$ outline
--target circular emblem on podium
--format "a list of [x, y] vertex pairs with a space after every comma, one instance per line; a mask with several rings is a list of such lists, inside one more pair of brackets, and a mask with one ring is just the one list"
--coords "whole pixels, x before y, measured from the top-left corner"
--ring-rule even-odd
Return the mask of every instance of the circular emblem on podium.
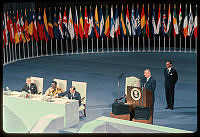
[[138, 100], [141, 98], [141, 93], [139, 89], [135, 88], [134, 87], [131, 91], [131, 97], [135, 100], [137, 101]]

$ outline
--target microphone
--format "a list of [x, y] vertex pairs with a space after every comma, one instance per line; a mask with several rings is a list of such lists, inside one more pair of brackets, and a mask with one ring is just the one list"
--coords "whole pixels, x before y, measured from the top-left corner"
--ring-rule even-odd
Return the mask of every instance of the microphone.
[[118, 79], [121, 79], [124, 74], [122, 71], [121, 73], [118, 77]]

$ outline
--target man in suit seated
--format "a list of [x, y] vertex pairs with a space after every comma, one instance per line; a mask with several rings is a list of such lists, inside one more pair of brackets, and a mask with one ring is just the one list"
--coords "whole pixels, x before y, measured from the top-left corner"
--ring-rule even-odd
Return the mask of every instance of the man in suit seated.
[[22, 91], [24, 91], [28, 93], [35, 94], [39, 93], [37, 91], [37, 87], [35, 83], [31, 83], [31, 78], [26, 78], [26, 84], [23, 86]]
[[45, 95], [47, 96], [51, 96], [55, 97], [56, 95], [63, 92], [62, 88], [60, 88], [57, 86], [57, 82], [56, 81], [52, 81], [51, 83], [51, 87], [46, 90]]
[[56, 97], [61, 97], [65, 96], [69, 98], [70, 99], [80, 100], [79, 101], [79, 107], [81, 104], [81, 97], [79, 92], [77, 90], [76, 92], [75, 86], [73, 86], [70, 88], [71, 89], [64, 92], [57, 94]]

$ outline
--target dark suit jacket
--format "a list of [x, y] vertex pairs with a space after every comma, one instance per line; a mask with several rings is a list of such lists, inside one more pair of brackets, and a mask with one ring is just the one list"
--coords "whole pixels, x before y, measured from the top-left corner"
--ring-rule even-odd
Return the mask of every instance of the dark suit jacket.
[[30, 85], [30, 89], [29, 86], [26, 84], [24, 85], [22, 89], [22, 91], [28, 92], [29, 89], [31, 92], [31, 94], [37, 94], [38, 92], [37, 91], [37, 87], [35, 83], [31, 83]]
[[59, 98], [61, 96], [65, 96], [69, 98], [70, 99], [80, 100], [79, 101], [79, 107], [81, 104], [81, 97], [79, 92], [75, 91], [74, 95], [73, 97], [69, 90], [58, 94]]
[[169, 86], [167, 87], [171, 86], [169, 87], [173, 86], [174, 87], [178, 79], [178, 75], [175, 69], [173, 68], [172, 67], [169, 73], [168, 72], [167, 68], [165, 68], [164, 71], [165, 82], [165, 86]]

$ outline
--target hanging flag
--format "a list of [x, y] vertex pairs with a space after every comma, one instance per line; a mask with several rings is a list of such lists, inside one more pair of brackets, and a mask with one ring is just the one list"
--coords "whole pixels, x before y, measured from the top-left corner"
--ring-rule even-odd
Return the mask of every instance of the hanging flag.
[[85, 28], [84, 33], [85, 37], [88, 38], [88, 36], [89, 24], [87, 12], [87, 7], [85, 5], [85, 12], [84, 25], [84, 30]]
[[37, 28], [36, 18], [35, 13], [35, 8], [33, 11], [33, 35], [37, 43], [39, 41], [38, 37]]
[[113, 4], [111, 7], [111, 22], [110, 31], [110, 35], [113, 39], [114, 37], [114, 24], [113, 11]]
[[166, 24], [167, 20], [165, 10], [164, 8], [163, 12], [163, 16], [162, 25], [162, 29], [163, 35], [164, 37], [167, 32], [167, 29]]
[[4, 13], [3, 26], [2, 25], [3, 29], [3, 36], [4, 44], [7, 45], [8, 45], [8, 36], [7, 25], [5, 11]]
[[75, 5], [75, 12], [74, 25], [74, 30], [76, 34], [76, 38], [78, 38], [79, 29], [78, 28], [78, 15], [77, 10]]
[[12, 37], [10, 31], [11, 31], [10, 26], [10, 19], [8, 14], [8, 10], [6, 16], [7, 32], [8, 34], [7, 35], [7, 39], [8, 43], [11, 42]]
[[144, 3], [142, 7], [141, 18], [141, 29], [144, 36], [146, 32], [145, 27], [146, 22], [145, 18], [146, 20], [145, 16], [144, 5]]
[[97, 40], [99, 37], [99, 24], [98, 13], [97, 6], [96, 4], [95, 13], [95, 19], [94, 30]]
[[157, 23], [156, 34], [159, 34], [160, 29], [161, 25], [161, 20], [160, 9], [160, 5], [159, 5], [158, 18]]
[[73, 22], [71, 10], [71, 8], [70, 6], [69, 13], [69, 17], [68, 24], [68, 28], [71, 39], [75, 38], [74, 37], [74, 31]]
[[31, 8], [30, 10], [29, 14], [30, 12], [29, 17], [29, 21], [28, 30], [29, 34], [33, 39], [33, 14]]
[[154, 37], [156, 33], [156, 29], [155, 16], [155, 11], [153, 6], [153, 8], [152, 21], [152, 33]]
[[8, 21], [9, 21], [8, 25], [9, 24], [8, 30], [10, 34], [10, 39], [11, 45], [14, 41], [14, 33], [13, 24], [11, 12], [10, 10], [10, 17]]
[[52, 18], [50, 9], [49, 7], [49, 12], [48, 23], [48, 27], [49, 35], [51, 39], [54, 38], [53, 26], [52, 22]]
[[21, 9], [20, 22], [20, 28], [21, 30], [20, 41], [24, 40], [23, 41], [24, 44], [26, 42], [25, 35], [25, 30], [24, 32], [25, 26], [24, 22], [23, 18], [24, 20], [22, 11]]
[[40, 9], [39, 7], [38, 19], [37, 26], [37, 30], [39, 34], [40, 40], [43, 40], [44, 38], [44, 34], [43, 29], [44, 31], [44, 26], [41, 14]]
[[19, 38], [19, 42], [21, 42], [22, 38], [20, 41], [21, 32], [20, 23], [18, 11], [17, 9], [17, 24], [16, 22], [17, 31]]
[[56, 8], [55, 7], [54, 14], [54, 19], [53, 26], [54, 32], [54, 36], [57, 40], [60, 36], [60, 33], [58, 24], [56, 12]]
[[44, 38], [46, 42], [47, 42], [50, 37], [49, 38], [48, 29], [47, 18], [46, 13], [46, 9], [44, 7], [44, 13], [43, 17], [44, 21]]
[[116, 6], [115, 19], [115, 30], [116, 36], [117, 38], [119, 34], [120, 36], [120, 27], [119, 18], [117, 4]]
[[136, 13], [136, 25], [137, 35], [139, 36], [141, 34], [141, 30], [140, 17], [138, 11], [139, 6], [138, 8], [137, 6]]
[[192, 36], [194, 28], [193, 17], [191, 6], [191, 3], [190, 5], [190, 9], [189, 16], [188, 29], [188, 36]]
[[196, 9], [194, 21], [194, 35], [196, 39], [197, 37], [197, 3], [196, 5]]
[[63, 19], [63, 32], [67, 39], [69, 38], [69, 35], [67, 22], [66, 9], [66, 7], [65, 7]]
[[170, 38], [171, 30], [171, 26], [172, 28], [171, 23], [171, 14], [170, 5], [169, 3], [168, 15], [168, 19], [167, 30], [167, 34]]
[[183, 32], [185, 39], [187, 37], [188, 33], [188, 20], [187, 9], [187, 5], [186, 3], [185, 16], [183, 26]]
[[110, 26], [109, 17], [108, 10], [108, 6], [107, 4], [106, 9], [105, 22], [105, 29], [104, 33], [108, 38], [110, 34]]
[[130, 21], [129, 14], [128, 5], [127, 3], [127, 7], [126, 18], [126, 26], [127, 36], [131, 36], [131, 30]]
[[136, 22], [134, 12], [134, 7], [132, 5], [132, 11], [131, 22], [132, 36], [134, 37], [136, 34]]
[[28, 18], [26, 12], [26, 8], [25, 10], [25, 14], [24, 18], [25, 22], [25, 27], [24, 32], [25, 30], [25, 36], [28, 43], [30, 40], [29, 34], [28, 31]]
[[82, 39], [84, 35], [83, 21], [83, 19], [81, 9], [81, 5], [80, 7], [79, 20], [79, 34], [81, 38]]
[[103, 37], [104, 35], [105, 28], [104, 27], [104, 19], [102, 10], [102, 6], [101, 4], [100, 15], [100, 36]]
[[63, 39], [63, 34], [64, 36], [63, 29], [63, 25], [61, 12], [61, 8], [60, 7], [59, 16], [58, 24], [59, 28], [59, 31], [61, 39]]
[[174, 38], [178, 33], [178, 27], [177, 22], [176, 9], [176, 5], [174, 5], [174, 9], [173, 20], [174, 34]]
[[148, 39], [150, 37], [149, 26], [149, 4], [148, 7], [148, 16], [146, 20], [146, 33]]
[[126, 27], [124, 21], [123, 7], [123, 6], [122, 4], [122, 8], [120, 20], [120, 27], [122, 31], [122, 36], [124, 37], [126, 34]]
[[178, 24], [180, 34], [181, 34], [182, 26], [182, 14], [181, 9], [181, 5], [180, 3], [179, 14], [179, 26]]
[[[19, 41], [19, 34], [18, 34], [18, 30], [17, 29], [18, 29], [18, 23], [20, 22], [18, 21], [19, 19], [18, 19], [18, 14], [17, 14], [17, 18], [15, 18], [15, 15], [14, 18], [13, 17], [14, 21], [13, 21], [14, 22], [14, 37], [15, 37], [15, 44], [18, 44], [20, 41]], [[17, 12], [18, 13], [18, 12]]]
[[94, 35], [94, 27], [93, 18], [91, 6], [90, 7], [90, 11], [89, 22], [89, 26], [88, 35], [91, 37], [95, 36]]

